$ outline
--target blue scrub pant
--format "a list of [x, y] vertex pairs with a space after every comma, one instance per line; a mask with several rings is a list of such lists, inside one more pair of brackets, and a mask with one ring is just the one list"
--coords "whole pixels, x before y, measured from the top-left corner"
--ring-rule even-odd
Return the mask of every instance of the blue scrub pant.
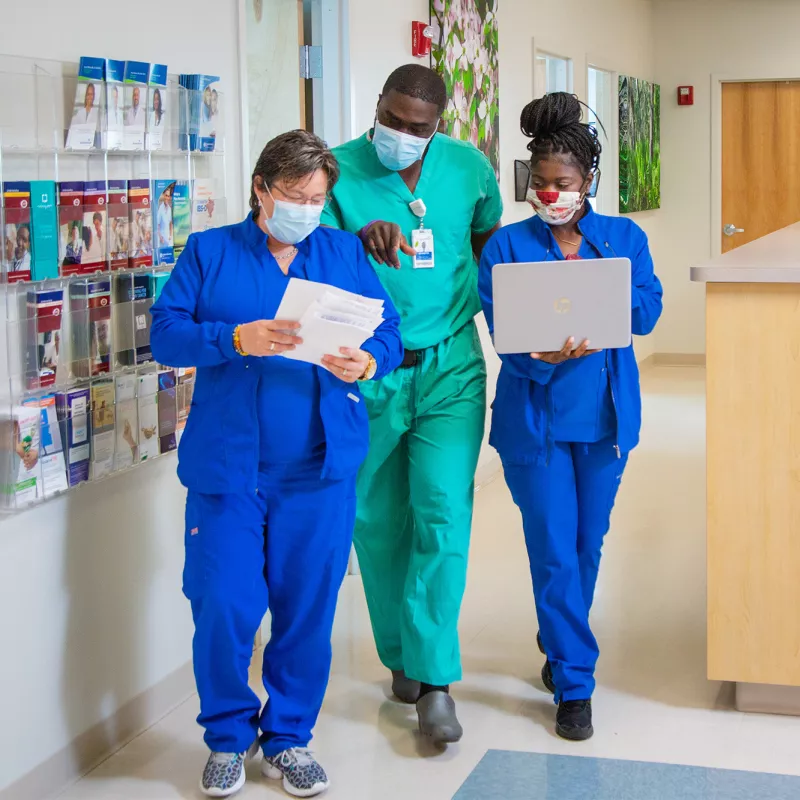
[[612, 437], [597, 443], [555, 443], [548, 465], [504, 465], [505, 478], [516, 504], [521, 510], [542, 642], [552, 667], [554, 681], [557, 688], [556, 702], [591, 698], [595, 688], [594, 671], [600, 651], [589, 624], [604, 538], [610, 526], [610, 517], [628, 456], [618, 457]]
[[[186, 511], [186, 558], [183, 591], [190, 601], [195, 625], [193, 645], [194, 668], [201, 709], [198, 723], [205, 728], [205, 742], [212, 751], [242, 752], [248, 749], [262, 730], [262, 749], [269, 757], [291, 747], [306, 747], [310, 741], [328, 683], [331, 660], [331, 634], [337, 597], [347, 566], [355, 518], [355, 480], [321, 481], [318, 466], [315, 473], [277, 480], [261, 473], [256, 494], [209, 495], [189, 492]], [[247, 683], [255, 635], [269, 607], [272, 615], [272, 631], [263, 658], [263, 682], [269, 697], [264, 709]]]

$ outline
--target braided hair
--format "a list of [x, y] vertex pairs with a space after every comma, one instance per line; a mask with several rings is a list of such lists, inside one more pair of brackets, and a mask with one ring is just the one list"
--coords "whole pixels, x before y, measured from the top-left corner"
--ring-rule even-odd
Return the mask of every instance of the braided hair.
[[593, 125], [582, 123], [582, 104], [575, 95], [563, 92], [556, 92], [532, 101], [523, 110], [521, 116], [521, 132], [531, 140], [527, 145], [533, 165], [554, 155], [570, 156], [580, 168], [585, 177], [598, 169], [602, 149], [597, 130]]

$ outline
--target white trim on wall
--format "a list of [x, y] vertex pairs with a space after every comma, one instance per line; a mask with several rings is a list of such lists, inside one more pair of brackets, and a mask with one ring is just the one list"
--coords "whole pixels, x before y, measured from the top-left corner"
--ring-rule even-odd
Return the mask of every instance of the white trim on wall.
[[612, 102], [612, 111], [609, 119], [601, 119], [606, 131], [607, 139], [603, 138], [602, 129], [600, 133], [603, 150], [600, 163], [601, 181], [614, 187], [614, 193], [615, 201], [611, 203], [610, 215], [619, 216], [619, 127], [618, 98], [619, 72], [605, 63], [603, 59], [597, 58], [587, 53], [585, 58], [586, 92], [585, 102], [589, 104], [589, 70], [592, 69], [605, 72], [611, 76], [612, 96], [616, 97], [616, 102]]
[[569, 48], [552, 47], [548, 46], [555, 43], [540, 38], [534, 37], [532, 41], [533, 63], [532, 67], [533, 73], [533, 87], [534, 95], [538, 95], [538, 89], [541, 67], [538, 63], [539, 56], [547, 56], [565, 61], [567, 65], [567, 91], [577, 93], [575, 87], [575, 76], [574, 61], [572, 57], [566, 54]]
[[251, 189], [251, 175], [249, 163], [250, 145], [249, 136], [249, 91], [247, 69], [247, 51], [246, 4], [247, 0], [238, 0], [237, 6], [238, 26], [238, 54], [241, 106], [240, 120], [241, 150], [240, 166], [244, 196], [243, 203], [243, 210], [249, 209], [249, 201]]
[[710, 77], [711, 83], [711, 191], [710, 226], [711, 237], [710, 250], [712, 258], [721, 255], [722, 251], [722, 174], [722, 87], [723, 83], [800, 81], [800, 75], [789, 76], [763, 72], [745, 74], [726, 74], [712, 73]]

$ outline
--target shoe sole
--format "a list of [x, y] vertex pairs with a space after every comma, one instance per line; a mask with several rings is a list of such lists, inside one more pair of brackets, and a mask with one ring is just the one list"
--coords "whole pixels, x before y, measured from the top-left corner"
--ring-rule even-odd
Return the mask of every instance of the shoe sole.
[[212, 797], [229, 797], [240, 791], [244, 787], [246, 780], [246, 775], [244, 769], [242, 769], [242, 773], [234, 786], [229, 789], [223, 790], [214, 788], [210, 789], [205, 788], [201, 779], [199, 786], [200, 790], [205, 796]]
[[310, 789], [298, 789], [290, 784], [286, 776], [281, 771], [265, 761], [262, 763], [262, 774], [266, 779], [278, 781], [282, 779], [283, 783], [283, 788], [286, 793], [295, 797], [299, 797], [303, 798], [316, 796], [323, 793], [328, 790], [330, 783], [322, 784], [317, 784]]
[[449, 736], [437, 736], [428, 732], [420, 731], [423, 737], [436, 744], [454, 744], [460, 742], [463, 737], [463, 732], [459, 734], [453, 734]]
[[594, 731], [592, 726], [586, 729], [582, 729], [570, 728], [566, 729], [556, 724], [556, 732], [559, 737], [568, 741], [578, 742], [585, 741], [593, 737]]

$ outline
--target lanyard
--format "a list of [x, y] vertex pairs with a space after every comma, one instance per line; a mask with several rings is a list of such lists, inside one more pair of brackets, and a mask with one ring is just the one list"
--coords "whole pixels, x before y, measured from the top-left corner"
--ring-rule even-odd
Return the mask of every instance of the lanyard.
[[409, 204], [409, 208], [414, 215], [420, 220], [419, 229], [424, 230], [424, 220], [427, 210], [425, 203], [422, 199], [416, 199]]

